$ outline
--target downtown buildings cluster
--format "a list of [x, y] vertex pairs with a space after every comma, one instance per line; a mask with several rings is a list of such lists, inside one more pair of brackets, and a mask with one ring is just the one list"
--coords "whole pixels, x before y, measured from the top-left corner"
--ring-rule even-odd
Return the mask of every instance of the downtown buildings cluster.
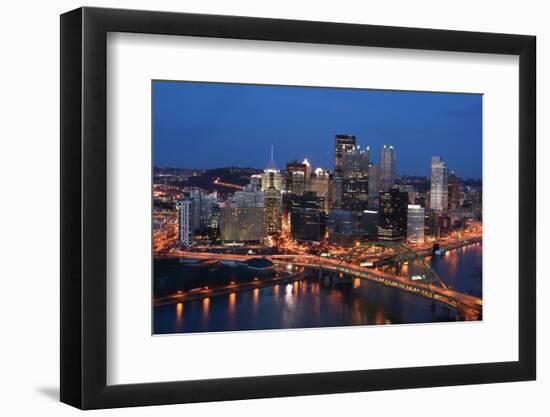
[[397, 149], [391, 145], [385, 145], [380, 149], [378, 163], [372, 160], [370, 147], [360, 147], [355, 136], [338, 134], [334, 139], [334, 166], [313, 169], [308, 159], [290, 161], [281, 169], [275, 164], [272, 147], [270, 161], [263, 171], [249, 175], [247, 184], [243, 186], [215, 181], [228, 189], [227, 193], [213, 192], [196, 187], [176, 188], [169, 196], [159, 187], [157, 197], [168, 203], [154, 213], [154, 229], [160, 231], [176, 215], [177, 240], [182, 247], [190, 247], [198, 242], [217, 243], [283, 243], [288, 241], [347, 246], [363, 241], [395, 241], [421, 244], [462, 231], [469, 227], [481, 227], [481, 187], [465, 185], [459, 177], [449, 170], [441, 156], [433, 156], [431, 161], [418, 161], [419, 164], [430, 164], [430, 178], [400, 177], [396, 175]]

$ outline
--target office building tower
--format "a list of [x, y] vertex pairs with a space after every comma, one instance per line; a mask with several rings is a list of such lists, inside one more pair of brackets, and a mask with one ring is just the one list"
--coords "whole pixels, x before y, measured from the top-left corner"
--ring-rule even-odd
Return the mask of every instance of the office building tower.
[[446, 164], [440, 156], [433, 156], [431, 162], [431, 176], [430, 199], [430, 208], [438, 212], [446, 211], [448, 208], [448, 173]]
[[271, 149], [271, 159], [267, 167], [262, 175], [262, 180], [261, 191], [265, 193], [264, 199], [266, 211], [266, 215], [267, 233], [271, 235], [281, 232], [282, 220], [282, 177], [274, 162], [273, 155], [273, 146]]
[[395, 150], [392, 145], [383, 145], [383, 146], [380, 152], [379, 171], [378, 186], [381, 191], [386, 191], [393, 187], [395, 182], [396, 168], [396, 159]]
[[356, 137], [353, 135], [347, 135], [339, 134], [335, 136], [335, 153], [334, 176], [337, 177], [342, 177], [342, 162], [343, 156], [346, 151], [355, 149], [356, 141]]
[[265, 192], [255, 191], [250, 192], [246, 191], [239, 191], [235, 192], [233, 196], [229, 201], [229, 206], [235, 208], [263, 207], [265, 207]]
[[326, 231], [326, 215], [322, 209], [324, 199], [318, 196], [313, 192], [306, 191], [301, 195], [296, 195], [292, 197], [290, 218], [291, 222], [291, 234], [293, 238], [298, 241], [319, 242], [325, 239]]
[[187, 247], [192, 245], [193, 241], [194, 230], [192, 225], [193, 207], [193, 199], [186, 198], [176, 202], [176, 207], [178, 211], [178, 240], [182, 245]]
[[405, 192], [408, 194], [409, 202], [412, 205], [416, 204], [416, 200], [417, 194], [414, 186], [410, 184], [401, 184], [397, 186], [397, 187], [399, 191]]
[[342, 205], [342, 177], [337, 177], [333, 175], [330, 179], [329, 188], [329, 195], [330, 201], [329, 205], [331, 210], [336, 209], [341, 209]]
[[367, 240], [374, 241], [378, 240], [378, 230], [379, 216], [378, 211], [370, 208], [361, 212], [361, 222], [360, 227], [364, 235]]
[[327, 217], [327, 226], [329, 243], [331, 244], [343, 246], [351, 246], [357, 241], [363, 238], [362, 232], [360, 228], [360, 213], [355, 211], [341, 210], [332, 210]]
[[424, 222], [424, 236], [425, 240], [431, 239], [431, 240], [439, 238], [439, 234], [438, 221], [437, 216], [434, 210], [430, 209], [425, 209]]
[[273, 157], [273, 146], [271, 149], [271, 159], [263, 173], [261, 175], [261, 191], [266, 192], [268, 188], [272, 187], [279, 191], [283, 190], [282, 189], [282, 176], [275, 163]]
[[267, 210], [267, 231], [269, 235], [275, 234], [280, 232], [282, 227], [282, 197], [281, 192], [272, 186], [265, 191], [265, 206]]
[[379, 164], [369, 163], [368, 185], [368, 203], [369, 207], [377, 207], [378, 205], [380, 188], [378, 183], [379, 175]]
[[369, 178], [369, 148], [362, 150], [358, 146], [353, 149], [345, 151], [342, 158], [342, 195], [341, 208], [344, 210], [361, 211], [367, 208], [368, 204]]
[[223, 207], [220, 213], [220, 240], [227, 242], [262, 242], [267, 236], [267, 224], [266, 219], [267, 213], [267, 209], [263, 207], [245, 207], [241, 208]]
[[330, 211], [329, 203], [330, 175], [328, 169], [317, 168], [311, 175], [310, 179], [307, 185], [307, 191], [315, 192], [318, 197], [323, 197], [324, 201], [322, 210], [326, 213]]
[[286, 194], [291, 195], [301, 195], [306, 189], [306, 180], [308, 176], [308, 169], [307, 164], [294, 161], [286, 163], [286, 184], [285, 186]]
[[250, 190], [253, 191], [260, 191], [261, 189], [262, 179], [262, 175], [260, 174], [253, 174], [250, 178], [250, 182], [248, 186], [250, 186]]
[[461, 195], [461, 185], [459, 179], [453, 171], [448, 176], [448, 209], [453, 210], [459, 208], [461, 204], [460, 202], [461, 198], [460, 193]]
[[419, 244], [424, 242], [425, 213], [425, 209], [418, 205], [414, 205], [408, 204], [407, 229], [407, 240], [410, 242]]
[[382, 241], [401, 241], [406, 237], [407, 231], [408, 198], [408, 194], [393, 188], [389, 190], [380, 192], [379, 212], [378, 235], [378, 239]]
[[312, 168], [310, 163], [306, 157], [302, 163], [303, 164], [306, 166], [306, 182], [308, 181], [311, 176], [312, 172]]

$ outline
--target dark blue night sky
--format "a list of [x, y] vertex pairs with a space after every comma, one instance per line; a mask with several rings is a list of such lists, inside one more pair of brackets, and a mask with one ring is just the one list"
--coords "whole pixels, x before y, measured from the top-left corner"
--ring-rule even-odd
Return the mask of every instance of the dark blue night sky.
[[361, 147], [370, 146], [372, 160], [378, 163], [380, 147], [384, 144], [395, 145], [397, 174], [429, 175], [431, 155], [440, 155], [459, 176], [481, 178], [482, 172], [482, 95], [321, 88], [154, 81], [153, 86], [154, 165], [187, 168], [212, 168], [232, 166], [264, 168], [270, 159], [270, 146], [274, 145], [275, 161], [279, 168], [283, 168], [288, 160], [308, 158], [313, 167], [327, 167], [333, 169], [334, 135], [338, 133], [355, 134]]

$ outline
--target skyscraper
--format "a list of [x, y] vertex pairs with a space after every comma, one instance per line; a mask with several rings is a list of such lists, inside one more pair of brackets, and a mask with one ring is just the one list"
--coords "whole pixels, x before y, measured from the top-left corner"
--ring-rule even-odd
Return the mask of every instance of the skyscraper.
[[266, 208], [262, 207], [245, 207], [239, 208], [225, 207], [221, 209], [220, 220], [220, 239], [223, 241], [256, 242], [260, 242], [267, 237], [266, 222]]
[[438, 212], [446, 211], [448, 208], [448, 172], [446, 164], [440, 156], [433, 156], [431, 162], [431, 177], [430, 200], [430, 208]]
[[274, 234], [281, 231], [282, 219], [282, 180], [280, 171], [276, 167], [273, 157], [273, 146], [271, 149], [271, 159], [267, 167], [262, 175], [262, 184], [261, 189], [265, 194], [266, 221], [268, 234]]
[[379, 164], [369, 163], [368, 186], [368, 205], [371, 207], [377, 207], [378, 205], [380, 188], [378, 183], [379, 175]]
[[186, 198], [187, 199], [180, 200], [176, 202], [176, 206], [178, 211], [178, 240], [182, 245], [187, 247], [192, 245], [193, 234], [192, 219], [192, 212], [193, 200]]
[[459, 178], [454, 174], [456, 173], [452, 172], [448, 176], [448, 209], [452, 210], [460, 207], [460, 192], [461, 186]]
[[291, 233], [293, 238], [298, 241], [304, 241], [319, 242], [325, 238], [326, 228], [326, 215], [322, 210], [324, 198], [318, 196], [313, 192], [306, 191], [301, 195], [296, 195], [292, 197], [291, 217]]
[[286, 163], [286, 193], [290, 195], [301, 195], [306, 189], [306, 180], [308, 177], [308, 166], [304, 163], [300, 163], [296, 161]]
[[396, 163], [395, 148], [391, 145], [383, 145], [383, 146], [380, 152], [379, 171], [378, 186], [381, 191], [386, 191], [390, 189], [395, 184]]
[[281, 174], [276, 165], [273, 158], [273, 147], [271, 147], [271, 158], [267, 166], [264, 171], [261, 175], [261, 191], [266, 192], [269, 187], [273, 186], [277, 190], [281, 191], [282, 187], [282, 178]]
[[321, 168], [316, 168], [309, 181], [307, 185], [307, 191], [315, 192], [318, 197], [324, 198], [323, 211], [328, 214], [330, 208], [329, 205], [330, 176], [329, 171]]
[[356, 137], [353, 135], [336, 134], [335, 139], [335, 153], [334, 176], [337, 177], [342, 177], [342, 162], [343, 156], [346, 151], [355, 149], [356, 141]]
[[407, 229], [407, 240], [413, 243], [424, 243], [425, 209], [418, 205], [414, 205], [408, 204]]
[[368, 205], [369, 179], [369, 148], [362, 150], [358, 146], [353, 149], [345, 151], [342, 158], [342, 201], [341, 206], [343, 210], [360, 211], [365, 210]]
[[394, 188], [387, 191], [380, 192], [379, 214], [378, 235], [378, 239], [382, 241], [398, 241], [402, 240], [406, 237], [407, 231], [408, 199], [408, 194], [400, 191]]
[[354, 245], [356, 241], [363, 238], [363, 234], [360, 226], [361, 214], [355, 211], [339, 210], [332, 210], [328, 216], [327, 221], [327, 227], [329, 234], [329, 243], [334, 244], [348, 246]]
[[424, 239], [435, 239], [439, 237], [439, 232], [437, 215], [436, 215], [434, 210], [427, 208], [429, 209], [425, 209], [424, 224]]

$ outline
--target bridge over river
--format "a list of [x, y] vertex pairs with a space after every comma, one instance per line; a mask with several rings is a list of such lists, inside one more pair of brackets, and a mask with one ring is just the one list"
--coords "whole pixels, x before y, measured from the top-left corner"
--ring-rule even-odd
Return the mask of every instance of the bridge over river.
[[[438, 285], [422, 280], [415, 280], [375, 269], [361, 266], [338, 260], [306, 254], [277, 254], [264, 257], [276, 264], [289, 264], [314, 268], [346, 274], [421, 296], [456, 309], [463, 315], [466, 320], [476, 320], [482, 317], [482, 299], [474, 296], [458, 292], [449, 288], [444, 284]], [[243, 262], [259, 256], [214, 253], [206, 252], [194, 252], [178, 251], [164, 256], [168, 257], [194, 259], [212, 259], [220, 261], [236, 261]]]

